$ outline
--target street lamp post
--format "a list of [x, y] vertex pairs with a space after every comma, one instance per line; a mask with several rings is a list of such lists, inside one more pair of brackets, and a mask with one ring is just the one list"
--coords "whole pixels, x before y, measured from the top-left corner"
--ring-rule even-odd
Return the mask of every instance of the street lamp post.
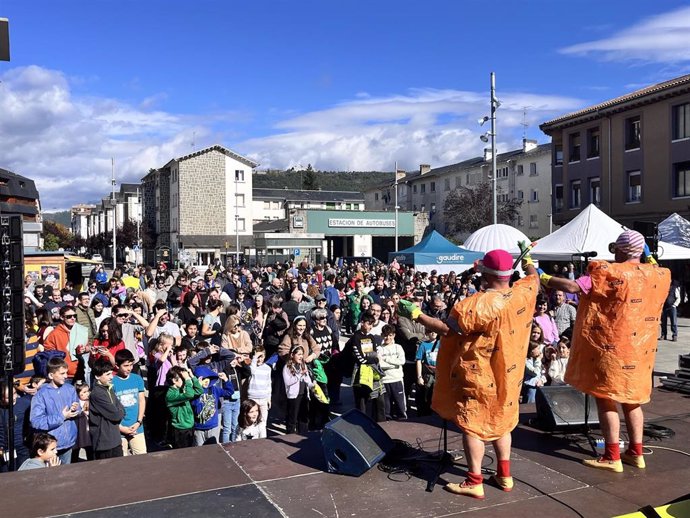
[[497, 174], [496, 137], [496, 110], [500, 105], [500, 101], [496, 98], [495, 91], [495, 73], [491, 71], [490, 78], [490, 95], [491, 99], [490, 108], [490, 116], [485, 116], [478, 121], [481, 126], [490, 119], [491, 123], [491, 129], [480, 136], [481, 141], [486, 143], [491, 137], [492, 171], [491, 177], [492, 183], [492, 192], [493, 224], [497, 224]]
[[236, 242], [235, 265], [236, 269], [239, 265], [239, 218], [238, 195], [238, 179], [239, 173], [236, 169], [235, 174], [235, 232]]
[[394, 199], [395, 207], [395, 251], [397, 252], [399, 249], [399, 241], [398, 218], [398, 209], [399, 211], [398, 202], [398, 171], [397, 160], [395, 163], [395, 181], [394, 185], [395, 193]]
[[112, 196], [111, 200], [113, 212], [113, 270], [117, 269], [116, 268], [116, 238], [117, 216], [117, 206], [115, 194], [115, 189], [116, 183], [114, 169], [114, 160], [115, 159], [111, 158], [112, 182]]

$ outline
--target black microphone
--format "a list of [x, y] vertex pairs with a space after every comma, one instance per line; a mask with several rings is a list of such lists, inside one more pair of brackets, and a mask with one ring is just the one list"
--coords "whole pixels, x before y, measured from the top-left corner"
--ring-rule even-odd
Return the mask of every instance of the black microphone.
[[590, 258], [595, 257], [599, 254], [598, 253], [597, 251], [592, 251], [588, 252], [584, 252], [580, 254], [576, 254], [580, 256], [581, 256], [585, 258]]

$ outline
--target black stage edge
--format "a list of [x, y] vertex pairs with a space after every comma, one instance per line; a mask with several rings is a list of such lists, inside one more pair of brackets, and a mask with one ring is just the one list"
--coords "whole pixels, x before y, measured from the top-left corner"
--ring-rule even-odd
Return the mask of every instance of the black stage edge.
[[[340, 518], [359, 516], [431, 517], [436, 516], [508, 517], [537, 515], [547, 517], [609, 517], [632, 512], [646, 505], [658, 506], [687, 495], [690, 476], [690, 458], [679, 453], [658, 449], [648, 457], [646, 471], [626, 466], [623, 474], [606, 473], [583, 466], [580, 461], [592, 455], [584, 435], [542, 432], [529, 423], [536, 417], [533, 405], [522, 405], [521, 423], [513, 435], [512, 475], [517, 479], [513, 492], [505, 493], [485, 482], [486, 499], [482, 501], [454, 495], [442, 490], [440, 485], [461, 480], [465, 472], [461, 459], [441, 474], [436, 492], [424, 491], [437, 466], [430, 462], [409, 473], [387, 473], [375, 467], [357, 479], [326, 473], [318, 434], [280, 436], [263, 440], [174, 451], [1, 475], [0, 515], [15, 518], [43, 516], [167, 516], [198, 516]], [[675, 431], [673, 438], [648, 444], [687, 451], [690, 447], [690, 399], [685, 395], [655, 389], [651, 403], [645, 406], [645, 418]], [[392, 436], [434, 453], [442, 449], [441, 420], [427, 420], [384, 423], [384, 429]], [[461, 453], [461, 436], [452, 425], [448, 432], [448, 450]], [[495, 468], [492, 449], [488, 447], [484, 468]]]

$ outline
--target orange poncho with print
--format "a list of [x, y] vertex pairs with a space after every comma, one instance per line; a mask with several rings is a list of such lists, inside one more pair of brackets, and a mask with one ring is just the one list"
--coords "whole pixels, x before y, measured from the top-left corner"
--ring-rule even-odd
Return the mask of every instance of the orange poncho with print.
[[434, 389], [432, 407], [441, 417], [453, 421], [469, 435], [485, 441], [496, 440], [514, 429], [518, 422], [519, 409], [518, 400], [521, 391], [530, 332], [538, 288], [537, 276], [529, 276], [515, 283], [512, 288], [481, 293], [467, 298], [454, 305], [449, 318], [457, 322], [461, 334], [451, 332], [448, 336], [443, 337], [437, 361], [436, 383]]
[[636, 263], [612, 263], [598, 261], [590, 263], [589, 272], [593, 286], [589, 294], [581, 295], [573, 337], [573, 343], [564, 380], [569, 384], [581, 391], [599, 398], [610, 399], [621, 403], [640, 404], [650, 401], [652, 385], [652, 375], [657, 347], [660, 314], [670, 286], [671, 275], [668, 269], [648, 264]]

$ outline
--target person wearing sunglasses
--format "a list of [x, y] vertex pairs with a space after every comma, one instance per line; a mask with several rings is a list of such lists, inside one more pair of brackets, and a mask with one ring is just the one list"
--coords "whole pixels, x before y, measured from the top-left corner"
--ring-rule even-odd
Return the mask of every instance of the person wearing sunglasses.
[[[65, 352], [65, 360], [68, 366], [67, 375], [67, 382], [71, 383], [77, 373], [79, 365], [79, 360], [77, 354], [77, 349], [84, 349], [88, 343], [88, 330], [83, 326], [76, 322], [77, 315], [73, 306], [63, 306], [60, 310], [60, 322], [45, 340], [44, 347], [46, 351], [55, 350]], [[75, 349], [70, 348], [70, 344], [76, 345]]]

